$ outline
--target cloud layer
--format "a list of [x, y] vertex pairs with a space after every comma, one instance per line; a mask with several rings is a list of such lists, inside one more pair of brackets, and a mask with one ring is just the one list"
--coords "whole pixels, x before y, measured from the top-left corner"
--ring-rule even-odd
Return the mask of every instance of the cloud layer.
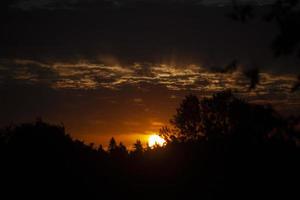
[[[54, 89], [75, 89], [73, 90], [103, 89], [120, 90], [126, 86], [139, 87], [142, 85], [158, 85], [174, 91], [184, 90], [185, 91], [198, 91], [204, 94], [210, 94], [214, 92], [226, 89], [231, 89], [239, 93], [248, 93], [247, 85], [249, 84], [249, 80], [244, 76], [243, 71], [244, 66], [240, 65], [236, 71], [231, 73], [219, 73], [214, 71], [207, 67], [196, 65], [188, 65], [180, 66], [164, 63], [135, 63], [131, 65], [124, 66], [120, 65], [108, 65], [101, 63], [93, 63], [86, 60], [82, 60], [75, 63], [70, 63], [56, 62], [49, 64], [31, 60], [25, 60], [17, 59], [15, 60], [3, 60], [0, 62], [1, 72], [0, 81], [3, 83], [11, 81], [20, 81], [25, 84], [45, 84]], [[289, 95], [292, 86], [296, 79], [295, 74], [277, 74], [269, 72], [262, 72], [260, 75], [260, 83], [254, 92], [257, 95], [285, 94]]]
[[[228, 1], [204, 1], [196, 6], [189, 6], [191, 1], [186, 6], [173, 3], [161, 3], [157, 0], [154, 6], [129, 0], [123, 1], [89, 0], [45, 0], [31, 1], [5, 0], [1, 3], [0, 21], [3, 29], [0, 33], [0, 125], [6, 125], [12, 122], [30, 121], [39, 116], [54, 122], [63, 122], [74, 137], [93, 141], [115, 135], [138, 135], [157, 131], [161, 125], [168, 122], [182, 98], [191, 92], [202, 97], [224, 89], [232, 89], [236, 94], [256, 103], [270, 103], [280, 110], [290, 114], [300, 112], [299, 92], [289, 93], [299, 71], [299, 61], [293, 57], [274, 59], [269, 46], [279, 30], [274, 24], [259, 20], [254, 20], [247, 24], [240, 24], [225, 16], [231, 11], [231, 6], [224, 6]], [[244, 75], [244, 70], [257, 68], [261, 71], [260, 81], [255, 90], [249, 92], [249, 80]], [[228, 64], [236, 59], [239, 64], [237, 70], [231, 73], [218, 73]], [[258, 10], [263, 12], [269, 6], [261, 6]], [[255, 1], [260, 5], [268, 1]]]

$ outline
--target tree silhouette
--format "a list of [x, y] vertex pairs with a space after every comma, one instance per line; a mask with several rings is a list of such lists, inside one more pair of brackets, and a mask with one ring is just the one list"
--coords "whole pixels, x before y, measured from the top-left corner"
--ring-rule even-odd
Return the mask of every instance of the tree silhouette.
[[[279, 33], [275, 38], [270, 45], [270, 47], [275, 57], [276, 58], [284, 56], [296, 56], [300, 59], [300, 13], [299, 0], [275, 0], [272, 4], [267, 11], [263, 14], [259, 14], [261, 18], [265, 21], [270, 22], [274, 22], [278, 25]], [[250, 19], [254, 18], [254, 8], [255, 8], [252, 4], [253, 2], [246, 3], [242, 1], [233, 0], [233, 7], [232, 12], [228, 15], [231, 19], [245, 23]], [[259, 73], [254, 70], [244, 73], [246, 77], [250, 79], [251, 83], [250, 84], [249, 90], [255, 89], [256, 84], [259, 83]], [[291, 92], [295, 92], [299, 87], [299, 79], [296, 78], [295, 83], [292, 87]]]
[[[276, 0], [270, 7], [271, 9], [262, 16], [264, 20], [269, 21], [275, 21], [279, 28], [280, 32], [279, 34], [272, 43], [271, 47], [276, 57], [284, 55], [288, 55], [296, 52], [300, 56], [299, 52], [300, 36], [299, 28], [300, 23], [299, 18], [300, 20], [299, 0]], [[233, 10], [228, 16], [234, 20], [240, 21], [244, 23], [253, 18], [254, 6], [249, 3], [240, 2], [240, 4], [237, 0], [233, 0]]]
[[258, 142], [264, 139], [268, 133], [274, 129], [281, 130], [283, 125], [283, 119], [273, 110], [271, 106], [252, 105], [237, 97], [229, 90], [214, 94], [212, 97], [202, 99], [199, 101], [197, 97], [192, 95], [187, 96], [180, 105], [176, 113], [171, 122], [172, 122], [173, 127], [162, 127], [160, 131], [161, 136], [165, 138], [169, 142], [183, 142], [189, 140], [198, 140], [202, 138], [205, 138], [209, 140], [223, 139], [227, 137], [235, 137], [244, 142]]
[[217, 93], [212, 96], [212, 98], [204, 98], [201, 102], [201, 111], [203, 131], [208, 138], [212, 139], [218, 136], [229, 135], [232, 131], [234, 124], [238, 122], [231, 118], [234, 114], [233, 109], [238, 109], [236, 110], [242, 109], [243, 102], [235, 98], [230, 90], [218, 93]]
[[299, 46], [300, 40], [300, 36], [299, 38], [300, 33], [299, 29], [300, 21], [299, 23], [300, 15], [299, 4], [299, 0], [277, 0], [274, 4], [270, 13], [267, 14], [265, 18], [269, 21], [274, 21], [277, 23], [280, 30], [280, 33], [273, 42], [272, 46], [275, 56], [289, 55], [295, 52], [300, 56], [299, 52], [300, 52]]
[[117, 147], [118, 153], [122, 156], [127, 156], [128, 155], [128, 151], [125, 145], [121, 142], [120, 141], [118, 148]]
[[111, 154], [116, 151], [118, 147], [116, 142], [114, 138], [115, 137], [112, 137], [109, 143], [108, 150], [109, 153]]
[[[202, 132], [200, 110], [199, 103], [200, 103], [197, 97], [193, 95], [189, 95], [185, 97], [185, 98], [182, 102], [179, 107], [176, 111], [176, 113], [173, 118], [169, 122], [177, 129], [176, 133], [177, 134], [172, 136], [181, 140], [184, 140], [197, 139], [203, 136]], [[160, 133], [163, 134], [163, 131]]]
[[227, 136], [236, 136], [241, 139], [244, 138], [244, 142], [259, 141], [263, 139], [272, 129], [281, 127], [282, 121], [281, 117], [273, 110], [271, 106], [252, 105], [239, 98], [235, 97], [232, 92], [229, 90], [214, 94], [212, 98], [205, 98], [202, 100], [200, 105], [201, 109], [201, 115], [202, 121], [203, 131], [208, 138], [222, 137]]
[[1, 195], [8, 194], [13, 195], [17, 192], [24, 196], [59, 195], [66, 198], [90, 197], [96, 199], [100, 199], [106, 196], [116, 199], [125, 198], [140, 199], [140, 195], [146, 196], [152, 193], [163, 195], [172, 199], [183, 196], [187, 198], [216, 199], [224, 198], [233, 196], [238, 198], [246, 193], [251, 195], [251, 199], [258, 196], [268, 199], [280, 196], [289, 199], [297, 194], [298, 185], [291, 181], [300, 179], [299, 169], [300, 165], [299, 148], [300, 143], [299, 116], [293, 116], [286, 119], [281, 117], [271, 106], [250, 104], [234, 95], [231, 91], [224, 91], [199, 100], [196, 96], [192, 95], [187, 96], [180, 105], [173, 119], [176, 123], [170, 128], [165, 127], [169, 140], [165, 146], [152, 148], [148, 145], [145, 150], [139, 140], [134, 144], [134, 148], [129, 157], [126, 146], [112, 138], [109, 143], [108, 149], [104, 150], [101, 144], [97, 150], [91, 145], [87, 145], [83, 141], [75, 140], [65, 133], [64, 126], [48, 124], [40, 120], [35, 123], [23, 124], [0, 129], [0, 171], [2, 187]]
[[137, 140], [135, 144], [134, 145], [134, 149], [132, 153], [134, 156], [139, 157], [143, 155], [144, 151], [144, 150], [143, 146], [140, 140]]
[[[182, 136], [182, 133], [178, 128], [174, 127], [162, 126], [164, 127], [161, 127], [159, 131], [159, 135], [168, 143], [170, 142], [174, 143], [182, 140], [184, 141], [185, 137]], [[149, 146], [150, 150], [151, 148], [147, 143], [147, 150]]]
[[125, 159], [128, 155], [128, 151], [125, 145], [121, 142], [120, 141], [119, 146], [113, 136], [109, 142], [108, 151], [108, 152], [112, 158], [117, 159]]
[[98, 153], [100, 157], [106, 157], [107, 155], [107, 153], [104, 149], [102, 145], [99, 145], [98, 150], [97, 148], [97, 153]]

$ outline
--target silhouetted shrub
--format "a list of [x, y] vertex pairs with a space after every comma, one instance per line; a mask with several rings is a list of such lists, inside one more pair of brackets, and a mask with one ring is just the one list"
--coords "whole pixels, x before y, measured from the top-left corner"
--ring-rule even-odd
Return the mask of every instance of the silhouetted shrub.
[[121, 142], [119, 146], [113, 137], [106, 151], [101, 145], [97, 150], [93, 145], [86, 145], [81, 141], [72, 139], [61, 125], [51, 125], [40, 120], [36, 122], [7, 127], [0, 130], [0, 162], [1, 182], [4, 186], [1, 195], [13, 195], [22, 194], [22, 198], [42, 195], [55, 198], [59, 197], [68, 198], [93, 198], [100, 199], [106, 197], [113, 199], [122, 198], [139, 199], [143, 197], [148, 199], [159, 198], [175, 199], [182, 198], [220, 199], [221, 198], [242, 199], [264, 198], [269, 199], [277, 197], [285, 199], [290, 199], [297, 194], [299, 184], [293, 181], [299, 179], [300, 156], [299, 147], [299, 117], [283, 118], [269, 106], [257, 105], [250, 104], [234, 95], [228, 90], [200, 100], [196, 96], [190, 95], [184, 99], [172, 120], [174, 127], [167, 128], [167, 145], [160, 147], [143, 147], [140, 141], [135, 142], [133, 151], [129, 153], [127, 149]]

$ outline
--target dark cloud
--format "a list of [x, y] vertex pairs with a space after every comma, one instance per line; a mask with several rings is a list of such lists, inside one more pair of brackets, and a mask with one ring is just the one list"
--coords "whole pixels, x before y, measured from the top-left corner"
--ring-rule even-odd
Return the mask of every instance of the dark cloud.
[[[246, 25], [235, 22], [226, 17], [226, 13], [230, 11], [231, 7], [206, 7], [200, 6], [183, 8], [179, 7], [149, 7], [141, 5], [137, 8], [126, 7], [122, 8], [104, 8], [100, 6], [94, 6], [90, 9], [78, 6], [78, 10], [58, 10], [19, 12], [9, 12], [3, 16], [3, 30], [0, 34], [1, 45], [0, 50], [2, 58], [21, 58], [48, 62], [61, 60], [70, 62], [82, 59], [95, 60], [111, 57], [116, 62], [124, 64], [132, 64], [136, 62], [158, 62], [182, 64], [203, 64], [210, 67], [217, 67], [224, 66], [235, 58], [239, 58], [240, 62], [248, 65], [252, 62], [258, 62], [265, 68], [280, 71], [293, 71], [299, 63], [296, 59], [290, 58], [279, 59], [275, 60], [269, 47], [277, 32], [275, 24], [259, 21], [254, 21]], [[110, 63], [112, 59], [105, 59]]]
[[[232, 0], [15, 0], [13, 1], [8, 1], [4, 4], [7, 4], [13, 7], [26, 10], [37, 9], [75, 9], [79, 7], [103, 6], [119, 6], [140, 4], [142, 3], [159, 5], [164, 4], [170, 5], [175, 4], [181, 4], [204, 5], [214, 5], [221, 6], [228, 5], [232, 4]], [[264, 5], [269, 4], [275, 2], [275, 0], [255, 0], [257, 1], [249, 0], [238, 0], [238, 2], [242, 4], [245, 3], [250, 3], [258, 5]]]
[[[133, 143], [138, 134], [149, 134], [149, 132], [157, 132], [159, 128], [156, 124], [167, 123], [177, 105], [184, 95], [191, 93], [199, 94], [199, 96], [208, 96], [217, 91], [231, 88], [238, 94], [256, 103], [271, 103], [282, 111], [294, 112], [300, 109], [299, 93], [290, 93], [290, 89], [296, 78], [292, 75], [282, 75], [267, 73], [261, 73], [259, 83], [254, 90], [249, 93], [247, 87], [248, 81], [240, 69], [232, 73], [215, 73], [199, 66], [173, 66], [162, 64], [137, 64], [133, 66], [109, 66], [99, 63], [88, 63], [84, 62], [74, 63], [45, 63], [27, 60], [4, 60], [0, 65], [1, 74], [0, 79], [0, 125], [5, 125], [14, 122], [30, 121], [40, 116], [47, 120], [57, 123], [63, 122], [74, 137], [88, 141], [105, 142], [113, 135], [128, 140], [127, 144]], [[126, 139], [125, 135], [131, 136]]]
[[[158, 130], [158, 124], [166, 123], [174, 111], [177, 104], [185, 94], [194, 93], [204, 96], [210, 96], [213, 92], [230, 88], [239, 95], [258, 103], [271, 103], [281, 110], [296, 111], [300, 109], [298, 92], [290, 93], [291, 88], [296, 81], [295, 72], [299, 73], [298, 66], [299, 62], [293, 58], [274, 59], [269, 47], [278, 30], [274, 24], [256, 20], [246, 24], [239, 24], [226, 17], [231, 8], [225, 5], [227, 1], [215, 1], [208, 6], [208, 1], [202, 2], [207, 5], [185, 6], [174, 4], [158, 4], [150, 6], [144, 2], [137, 3], [129, 2], [125, 5], [114, 1], [79, 1], [2, 1], [2, 5], [10, 8], [0, 13], [2, 28], [0, 35], [0, 126], [13, 121], [18, 122], [31, 120], [38, 116], [54, 122], [63, 122], [74, 136], [92, 141], [92, 138], [117, 135], [135, 134]], [[255, 89], [249, 92], [247, 86], [249, 80], [244, 76], [243, 70], [256, 68], [260, 69], [260, 80]], [[216, 73], [211, 69], [225, 69], [226, 73]], [[235, 58], [239, 62], [230, 66]], [[262, 11], [268, 7], [263, 6], [258, 9]]]
[[57, 81], [59, 77], [58, 73], [56, 72], [50, 67], [44, 64], [35, 61], [25, 60], [0, 60], [0, 69], [1, 73], [0, 77], [0, 81], [1, 83], [6, 85], [18, 83], [19, 84], [27, 84], [44, 85], [50, 87], [53, 83]]

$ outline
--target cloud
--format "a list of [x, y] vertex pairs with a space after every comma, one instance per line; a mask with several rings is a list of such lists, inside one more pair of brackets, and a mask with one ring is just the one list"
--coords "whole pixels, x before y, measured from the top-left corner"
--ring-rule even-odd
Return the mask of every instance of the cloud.
[[[130, 5], [142, 2], [156, 4], [160, 6], [164, 4], [170, 5], [171, 4], [180, 4], [205, 5], [215, 5], [219, 6], [230, 5], [232, 4], [232, 0], [162, 0], [164, 1], [158, 0], [28, 0], [24, 1], [18, 0], [9, 4], [13, 6], [13, 7], [25, 10], [40, 9], [73, 9], [86, 6], [92, 7], [93, 6], [123, 6], [128, 4]], [[277, 0], [255, 0], [257, 1], [249, 0], [238, 0], [239, 3], [250, 3], [259, 5], [263, 5], [272, 3]]]
[[[55, 122], [64, 122], [69, 132], [79, 139], [89, 135], [99, 137], [134, 133], [157, 132], [162, 123], [167, 123], [181, 100], [186, 94], [193, 93], [201, 96], [208, 96], [218, 91], [230, 88], [238, 95], [254, 103], [271, 103], [282, 110], [289, 110], [289, 113], [300, 111], [300, 92], [290, 93], [299, 64], [292, 59], [274, 60], [268, 45], [277, 30], [274, 24], [255, 22], [242, 26], [224, 17], [227, 11], [227, 7], [209, 6], [184, 7], [167, 5], [149, 7], [142, 4], [133, 11], [133, 3], [124, 4], [99, 0], [28, 0], [16, 5], [27, 12], [4, 11], [1, 15], [3, 29], [0, 33], [0, 111], [0, 125], [6, 125], [12, 121], [17, 122], [34, 120], [37, 116], [41, 116], [47, 120]], [[253, 91], [248, 92], [249, 80], [245, 78], [242, 72], [242, 68], [251, 68], [255, 62], [259, 64], [261, 81]], [[215, 67], [224, 67], [236, 57], [241, 65], [237, 70], [230, 74], [215, 73], [211, 69]], [[221, 0], [212, 2], [217, 4], [226, 2]], [[206, 0], [206, 5], [213, 1]]]
[[[91, 63], [100, 63], [109, 66], [122, 66], [134, 63], [142, 63], [143, 67], [136, 66], [135, 73], [149, 77], [153, 67], [146, 67], [145, 64], [162, 63], [170, 65], [183, 65], [194, 64], [212, 67], [218, 67], [229, 63], [232, 59], [236, 58], [246, 63], [256, 62], [267, 68], [275, 70], [281, 69], [285, 72], [298, 69], [299, 62], [282, 60], [274, 60], [269, 46], [273, 38], [278, 32], [274, 24], [261, 21], [255, 21], [246, 25], [242, 25], [225, 17], [228, 8], [210, 6], [182, 7], [171, 8], [167, 6], [148, 7], [141, 4], [133, 13], [131, 7], [126, 7], [115, 9], [107, 9], [94, 3], [103, 1], [90, 1], [84, 0], [67, 2], [62, 0], [60, 4], [69, 4], [76, 5], [76, 10], [48, 10], [44, 12], [33, 10], [25, 12], [3, 12], [3, 29], [0, 33], [0, 58], [20, 58], [30, 60], [38, 60], [43, 63], [54, 62], [71, 63], [80, 60], [87, 60]], [[39, 0], [21, 1], [22, 2], [40, 2], [31, 5], [56, 5], [57, 0], [47, 1]]]
[[[229, 74], [215, 73], [205, 67], [196, 65], [181, 66], [157, 63], [137, 63], [130, 65], [120, 65], [112, 66], [87, 60], [75, 62], [43, 62], [31, 60], [14, 59], [16, 60], [1, 60], [0, 65], [0, 108], [1, 112], [0, 119], [0, 125], [5, 125], [12, 121], [17, 122], [34, 120], [37, 116], [41, 116], [45, 119], [56, 123], [63, 122], [75, 138], [82, 138], [96, 136], [102, 136], [150, 132], [157, 132], [163, 123], [167, 123], [181, 100], [186, 94], [192, 93], [200, 96], [209, 96], [217, 91], [231, 88], [238, 95], [254, 103], [270, 103], [278, 109], [294, 113], [298, 112], [300, 108], [300, 92], [289, 93], [296, 77], [292, 74], [277, 74], [264, 71], [260, 74], [261, 80], [254, 91], [248, 92], [248, 81], [243, 75], [242, 69]], [[148, 73], [141, 73], [144, 69]]]
[[143, 99], [139, 98], [135, 98], [132, 100], [136, 103], [140, 103], [139, 104], [143, 102]]
[[109, 0], [28, 0], [24, 1], [22, 0], [18, 0], [13, 3], [10, 4], [11, 7], [20, 9], [25, 10], [46, 9], [46, 10], [67, 9], [74, 9], [85, 6], [92, 8], [92, 6], [111, 6], [116, 5], [117, 1]]
[[[111, 66], [99, 63], [94, 63], [87, 61], [79, 61], [76, 63], [70, 63], [54, 62], [50, 64], [40, 62], [32, 60], [25, 60], [18, 59], [14, 60], [2, 60], [0, 63], [1, 74], [0, 79], [2, 83], [8, 83], [14, 81], [22, 81], [22, 83], [39, 85], [44, 84], [51, 88], [59, 90], [69, 89], [78, 90], [102, 89], [117, 90], [121, 90], [128, 86], [147, 91], [147, 87], [154, 85], [159, 85], [166, 88], [171, 91], [197, 91], [208, 94], [225, 89], [231, 89], [239, 93], [244, 94], [248, 93], [247, 87], [249, 80], [244, 76], [242, 68], [232, 73], [216, 73], [202, 66], [193, 65], [179, 66], [165, 64], [149, 63], [136, 63], [132, 65], [124, 66], [115, 65]], [[262, 95], [275, 93], [288, 94], [294, 82], [295, 78], [293, 74], [278, 74], [265, 71], [260, 74], [260, 82], [255, 91], [255, 95]], [[134, 98], [134, 102], [140, 103], [144, 100], [140, 98]]]
[[26, 60], [21, 60], [15, 59], [17, 60], [0, 60], [0, 66], [2, 66], [0, 69], [1, 71], [0, 80], [3, 84], [16, 83], [25, 84], [29, 84], [46, 85], [50, 86], [55, 83], [59, 79], [59, 75], [52, 67], [42, 63], [36, 61]]
[[151, 122], [151, 125], [155, 127], [159, 127], [160, 128], [165, 125], [163, 122], [162, 122], [155, 121]]
[[125, 121], [121, 124], [125, 124], [123, 125], [131, 127], [134, 126], [138, 126], [142, 125], [138, 122], [134, 121]]

